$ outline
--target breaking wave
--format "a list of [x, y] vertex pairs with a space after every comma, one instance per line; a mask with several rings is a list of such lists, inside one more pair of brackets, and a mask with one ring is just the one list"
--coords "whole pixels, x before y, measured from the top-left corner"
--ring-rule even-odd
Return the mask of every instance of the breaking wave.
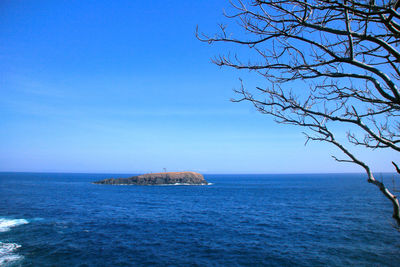
[[28, 224], [28, 221], [24, 219], [10, 219], [0, 218], [0, 232], [5, 232], [9, 231], [13, 227], [25, 224]]
[[[14, 243], [6, 243], [0, 242], [0, 266], [7, 266], [13, 262], [20, 260], [24, 257], [15, 253], [14, 253], [17, 249], [21, 247], [21, 245]], [[6, 232], [11, 230], [11, 228], [28, 223], [28, 221], [24, 219], [12, 219], [0, 218], [0, 232]]]
[[10, 263], [16, 261], [21, 260], [23, 257], [19, 255], [14, 253], [14, 251], [21, 247], [20, 245], [13, 243], [4, 243], [0, 242], [0, 266], [6, 266]]

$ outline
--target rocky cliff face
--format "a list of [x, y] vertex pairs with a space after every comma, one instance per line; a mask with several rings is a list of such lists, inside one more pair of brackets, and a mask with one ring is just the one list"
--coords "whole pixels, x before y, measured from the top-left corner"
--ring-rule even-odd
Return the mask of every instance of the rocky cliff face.
[[106, 179], [99, 181], [93, 183], [97, 184], [123, 185], [153, 185], [176, 184], [204, 185], [208, 184], [207, 182], [201, 174], [194, 172], [166, 172], [164, 173], [154, 173], [135, 176], [128, 178], [112, 178]]

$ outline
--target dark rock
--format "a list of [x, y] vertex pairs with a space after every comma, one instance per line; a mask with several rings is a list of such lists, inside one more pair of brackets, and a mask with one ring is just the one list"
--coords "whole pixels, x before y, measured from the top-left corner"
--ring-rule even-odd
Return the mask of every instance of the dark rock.
[[140, 175], [127, 178], [112, 178], [106, 179], [99, 181], [94, 182], [94, 184], [99, 184], [122, 185], [158, 185], [179, 184], [202, 185], [207, 185], [208, 183], [201, 174], [194, 172], [167, 172], [163, 173], [153, 173]]

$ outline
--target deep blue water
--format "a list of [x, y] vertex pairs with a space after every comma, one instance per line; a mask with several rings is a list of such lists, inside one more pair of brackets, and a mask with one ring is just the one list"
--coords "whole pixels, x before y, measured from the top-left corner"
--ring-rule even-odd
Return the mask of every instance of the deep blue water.
[[[118, 175], [98, 174], [0, 173], [0, 265], [9, 266], [333, 266], [400, 266], [400, 233], [393, 228], [391, 218], [391, 205], [376, 188], [366, 182], [366, 177], [360, 174], [286, 175], [205, 175], [206, 180], [215, 184], [207, 186], [118, 186], [94, 185], [89, 182]], [[390, 184], [392, 175], [388, 175], [385, 179]]]

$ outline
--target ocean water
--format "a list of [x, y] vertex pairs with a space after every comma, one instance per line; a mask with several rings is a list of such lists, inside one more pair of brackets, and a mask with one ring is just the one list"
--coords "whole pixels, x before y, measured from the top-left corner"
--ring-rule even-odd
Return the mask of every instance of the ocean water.
[[[400, 266], [400, 233], [393, 228], [391, 218], [391, 205], [376, 188], [366, 182], [366, 178], [363, 174], [261, 175], [204, 175], [213, 185], [204, 186], [118, 186], [94, 185], [89, 182], [116, 176], [126, 177], [130, 175], [37, 173], [0, 173], [0, 266]], [[384, 182], [391, 183], [392, 175], [383, 175]]]

